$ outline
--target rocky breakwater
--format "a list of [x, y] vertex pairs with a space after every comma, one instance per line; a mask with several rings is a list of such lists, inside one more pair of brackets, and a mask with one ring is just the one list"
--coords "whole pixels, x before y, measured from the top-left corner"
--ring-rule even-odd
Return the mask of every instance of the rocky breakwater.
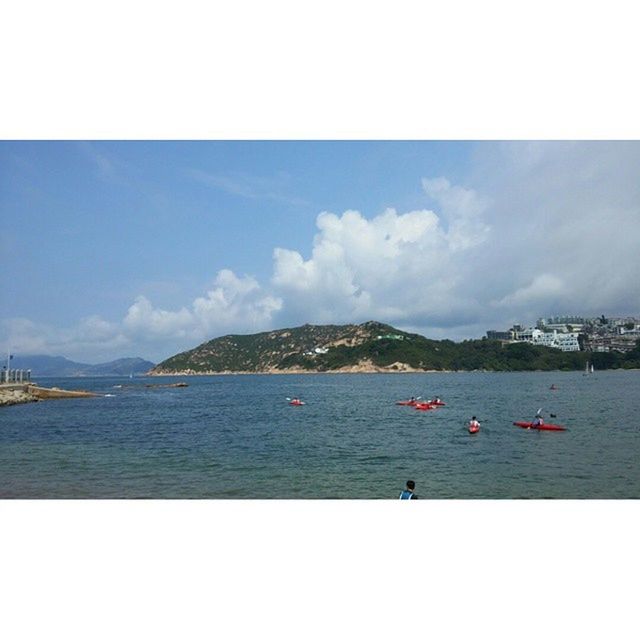
[[31, 384], [10, 384], [6, 385], [0, 385], [0, 406], [4, 406], [24, 403], [50, 399], [77, 398], [82, 397], [95, 397], [100, 395], [92, 392], [77, 390], [73, 391], [60, 389], [56, 387], [50, 388], [46, 388]]
[[66, 390], [55, 387], [49, 388], [45, 388], [34, 385], [29, 385], [29, 392], [38, 399], [57, 399], [70, 398], [95, 397], [101, 395], [96, 393], [82, 390]]
[[5, 406], [37, 401], [39, 399], [28, 392], [28, 385], [18, 384], [2, 384], [0, 387], [0, 406]]

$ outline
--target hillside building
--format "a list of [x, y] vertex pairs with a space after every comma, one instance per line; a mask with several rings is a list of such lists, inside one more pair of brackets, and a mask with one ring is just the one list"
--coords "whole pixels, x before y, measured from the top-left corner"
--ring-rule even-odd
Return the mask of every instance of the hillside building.
[[528, 328], [520, 331], [514, 331], [514, 342], [530, 342], [528, 343], [559, 349], [563, 351], [580, 351], [580, 346], [578, 340], [578, 332], [560, 332], [556, 330], [550, 331], [544, 331], [537, 329]]

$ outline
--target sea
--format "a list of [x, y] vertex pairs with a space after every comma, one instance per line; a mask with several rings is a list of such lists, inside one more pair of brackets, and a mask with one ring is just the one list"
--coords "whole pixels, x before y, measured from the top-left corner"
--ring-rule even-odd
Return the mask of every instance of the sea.
[[[580, 372], [497, 372], [370, 374], [234, 375], [146, 378], [39, 378], [39, 385], [99, 392], [99, 397], [46, 401], [0, 408], [0, 498], [11, 499], [396, 499], [408, 479], [415, 480], [418, 499], [634, 499], [640, 497], [640, 371], [597, 371], [591, 375]], [[567, 427], [565, 432], [544, 432], [519, 428], [513, 421], [531, 421], [539, 408], [547, 421]], [[414, 396], [430, 399], [438, 395], [447, 405], [425, 413], [395, 402]], [[480, 433], [471, 436], [465, 425], [474, 414], [481, 423]], [[290, 406], [288, 398], [302, 398], [305, 406]], [[187, 382], [187, 387], [165, 386], [177, 382]]]

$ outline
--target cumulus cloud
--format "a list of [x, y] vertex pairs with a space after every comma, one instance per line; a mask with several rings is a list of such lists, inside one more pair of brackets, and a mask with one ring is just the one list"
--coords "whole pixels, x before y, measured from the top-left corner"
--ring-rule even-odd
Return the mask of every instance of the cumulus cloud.
[[18, 318], [4, 322], [4, 329], [14, 350], [24, 353], [58, 355], [80, 357], [89, 353], [95, 358], [113, 359], [116, 352], [122, 355], [145, 354], [157, 360], [166, 357], [181, 349], [190, 348], [201, 342], [226, 332], [252, 332], [270, 328], [274, 314], [282, 308], [282, 300], [263, 291], [257, 281], [249, 276], [239, 277], [227, 269], [219, 272], [210, 290], [203, 296], [196, 298], [190, 306], [174, 310], [167, 310], [155, 307], [149, 299], [141, 295], [134, 300], [121, 322], [108, 322], [97, 316], [85, 318], [72, 328], [60, 329]]
[[193, 304], [193, 315], [198, 325], [205, 331], [211, 332], [226, 327], [230, 330], [238, 326], [245, 328], [261, 329], [267, 327], [271, 321], [274, 314], [281, 309], [283, 303], [281, 299], [264, 292], [259, 284], [253, 277], [247, 276], [241, 279], [230, 270], [226, 269], [220, 271], [216, 279], [214, 288], [207, 292], [206, 296], [197, 298]]
[[468, 183], [482, 186], [482, 190], [454, 184], [444, 177], [423, 178], [422, 185], [431, 207], [400, 214], [392, 208], [368, 220], [358, 211], [319, 214], [316, 233], [308, 257], [295, 248], [275, 249], [272, 285], [283, 298], [286, 311], [298, 320], [323, 321], [359, 321], [373, 317], [434, 336], [458, 338], [480, 336], [489, 328], [509, 326], [513, 322], [532, 323], [540, 316], [570, 313], [589, 315], [639, 313], [640, 292], [640, 262], [637, 257], [640, 235], [640, 145], [632, 143], [521, 143], [479, 144]]
[[185, 333], [193, 324], [192, 314], [185, 308], [175, 311], [168, 311], [154, 308], [151, 302], [145, 296], [138, 296], [134, 303], [129, 308], [123, 322], [124, 328], [133, 334], [145, 334], [158, 337], [169, 336], [184, 337]]
[[[307, 246], [274, 247], [272, 275], [260, 281], [251, 276], [239, 276], [227, 268], [219, 271], [210, 289], [177, 310], [156, 308], [147, 295], [137, 296], [120, 322], [109, 323], [97, 317], [88, 317], [72, 329], [59, 331], [23, 320], [13, 320], [10, 329], [12, 344], [21, 344], [30, 352], [73, 354], [70, 348], [138, 349], [164, 357], [225, 333], [248, 333], [307, 322], [318, 323], [358, 322], [374, 319], [439, 338], [480, 337], [488, 328], [507, 328], [512, 322], [530, 323], [540, 316], [563, 314], [609, 315], [639, 313], [640, 287], [640, 146], [636, 143], [479, 143], [464, 185], [454, 184], [444, 177], [422, 178], [424, 206], [403, 213], [391, 208], [369, 217], [358, 211], [322, 212], [316, 218], [316, 233]], [[241, 185], [201, 176], [218, 188], [237, 189], [249, 198], [265, 185]]]
[[239, 277], [230, 270], [224, 269], [219, 272], [214, 282], [214, 286], [205, 295], [195, 299], [190, 308], [184, 307], [177, 311], [172, 311], [155, 308], [149, 300], [140, 295], [129, 309], [123, 321], [123, 326], [130, 335], [135, 335], [139, 337], [156, 338], [169, 337], [202, 340], [225, 331], [244, 331], [264, 329], [268, 327], [274, 313], [282, 308], [282, 300], [264, 292], [256, 280], [250, 276]]
[[306, 261], [297, 250], [275, 248], [272, 285], [286, 301], [286, 309], [295, 316], [312, 315], [311, 321], [360, 321], [372, 318], [392, 322], [408, 322], [419, 317], [426, 322], [444, 317], [451, 309], [464, 314], [457, 292], [470, 268], [463, 254], [484, 242], [491, 230], [481, 217], [487, 205], [473, 190], [451, 185], [445, 178], [423, 181], [425, 192], [443, 207], [440, 214], [428, 209], [400, 213], [390, 208], [369, 220], [357, 211], [349, 210], [340, 215], [324, 212], [317, 217], [317, 229], [310, 257]]

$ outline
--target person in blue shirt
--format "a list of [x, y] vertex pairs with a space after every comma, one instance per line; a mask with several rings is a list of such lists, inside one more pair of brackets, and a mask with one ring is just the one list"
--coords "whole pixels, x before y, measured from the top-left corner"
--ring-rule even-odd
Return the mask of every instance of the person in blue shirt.
[[403, 500], [418, 499], [418, 496], [414, 492], [415, 486], [415, 482], [412, 480], [408, 480], [406, 484], [406, 489], [400, 493], [399, 499]]

